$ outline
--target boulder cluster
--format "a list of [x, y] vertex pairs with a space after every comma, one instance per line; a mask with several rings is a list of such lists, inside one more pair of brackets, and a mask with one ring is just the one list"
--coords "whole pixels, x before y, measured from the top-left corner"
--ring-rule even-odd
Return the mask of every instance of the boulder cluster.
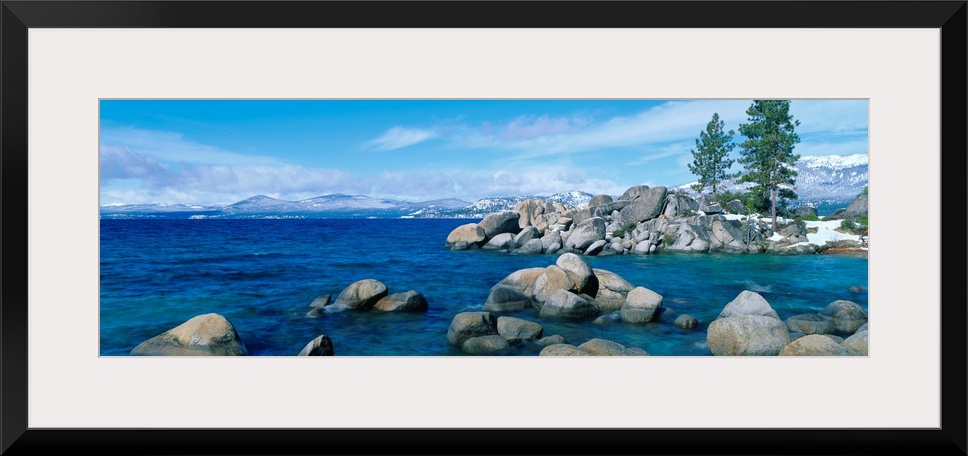
[[[513, 272], [492, 287], [481, 312], [460, 312], [453, 317], [447, 332], [447, 342], [468, 355], [499, 354], [515, 346], [532, 343], [542, 346], [541, 356], [634, 356], [649, 355], [645, 350], [602, 339], [591, 339], [577, 346], [567, 343], [561, 335], [544, 336], [544, 328], [537, 322], [517, 317], [497, 314], [527, 311], [537, 319], [602, 322], [614, 321], [641, 324], [657, 321], [663, 312], [663, 297], [650, 289], [632, 284], [613, 272], [591, 267], [579, 254], [567, 252], [559, 255], [555, 263], [546, 267], [526, 268]], [[711, 353], [717, 356], [868, 356], [868, 314], [857, 304], [848, 300], [834, 300], [817, 313], [795, 315], [784, 320], [762, 296], [752, 291], [743, 291], [724, 307], [707, 329], [706, 342]], [[222, 315], [212, 313], [198, 316], [141, 343], [130, 352], [134, 355], [195, 356], [234, 356], [249, 355], [245, 345], [232, 324]], [[412, 290], [391, 294], [381, 281], [365, 279], [349, 284], [333, 301], [330, 294], [319, 296], [310, 305], [309, 317], [319, 317], [329, 312], [348, 310], [379, 312], [422, 312], [428, 309], [427, 300], [419, 292]], [[325, 333], [310, 342], [299, 352], [298, 356], [330, 356], [334, 355], [333, 342]], [[696, 329], [700, 322], [691, 315], [683, 314], [676, 317], [673, 325], [684, 330]]]
[[447, 337], [448, 343], [467, 354], [476, 355], [487, 355], [500, 354], [515, 346], [532, 343], [543, 346], [538, 356], [648, 356], [647, 352], [639, 348], [625, 346], [609, 340], [595, 338], [576, 346], [567, 343], [563, 337], [557, 334], [542, 338], [544, 329], [539, 323], [511, 316], [498, 316], [486, 312], [464, 312], [456, 314], [448, 328]]
[[336, 300], [331, 302], [331, 295], [322, 295], [318, 297], [310, 304], [311, 310], [307, 313], [307, 317], [318, 317], [332, 311], [353, 310], [380, 312], [424, 312], [429, 308], [426, 298], [420, 293], [414, 290], [390, 294], [386, 285], [376, 279], [363, 279], [349, 285], [337, 296]]
[[489, 312], [462, 312], [454, 316], [447, 332], [447, 342], [467, 354], [489, 354], [505, 350], [512, 346], [528, 341], [533, 341], [542, 345], [548, 342], [558, 342], [561, 336], [551, 339], [542, 339], [544, 329], [540, 324], [519, 318], [506, 316], [496, 317]]
[[[179, 325], [143, 342], [130, 351], [131, 355], [157, 356], [245, 356], [249, 355], [244, 343], [230, 321], [222, 315], [213, 313], [196, 316]], [[299, 352], [297, 356], [334, 356], [333, 341], [327, 335], [322, 334], [310, 342]]]
[[[230, 321], [221, 315], [212, 313], [194, 317], [180, 325], [141, 343], [129, 352], [134, 355], [182, 356], [239, 356], [248, 355], [248, 351]], [[422, 294], [414, 290], [390, 294], [385, 284], [375, 279], [365, 279], [349, 284], [333, 302], [330, 295], [320, 295], [312, 301], [307, 317], [316, 318], [335, 311], [352, 310], [376, 312], [425, 312], [428, 308], [428, 302]], [[322, 334], [311, 341], [299, 352], [297, 356], [334, 356], [333, 342], [328, 335]]]
[[715, 320], [709, 324], [707, 332], [707, 345], [714, 356], [868, 356], [867, 313], [853, 301], [838, 300], [829, 304], [819, 313], [793, 316], [784, 321], [762, 296], [752, 291], [743, 291], [734, 300], [727, 304]]
[[492, 287], [483, 307], [483, 311], [496, 313], [515, 312], [531, 309], [541, 319], [578, 320], [592, 319], [608, 312], [617, 313], [619, 319], [628, 323], [647, 323], [658, 319], [662, 309], [663, 297], [650, 289], [632, 284], [620, 276], [608, 270], [593, 268], [579, 255], [574, 253], [562, 253], [555, 263], [546, 267], [527, 268], [513, 272]]
[[[492, 287], [481, 312], [461, 312], [454, 317], [447, 334], [448, 343], [468, 354], [486, 354], [500, 352], [523, 342], [534, 342], [546, 347], [539, 354], [547, 356], [585, 355], [598, 356], [627, 355], [648, 355], [641, 348], [627, 348], [615, 342], [602, 339], [592, 339], [578, 346], [570, 345], [559, 335], [542, 338], [543, 328], [536, 322], [508, 316], [494, 316], [498, 314], [527, 311], [538, 319], [557, 320], [585, 320], [599, 322], [594, 317], [616, 315], [617, 319], [630, 323], [645, 323], [657, 320], [662, 309], [662, 296], [644, 287], [636, 287], [615, 273], [601, 269], [593, 269], [577, 253], [562, 253], [553, 265], [518, 270], [510, 274]], [[698, 323], [692, 316], [684, 315], [690, 322], [679, 327], [686, 329], [695, 328]]]
[[650, 356], [645, 350], [637, 347], [626, 347], [623, 345], [609, 340], [597, 338], [593, 338], [577, 346], [564, 343], [549, 345], [542, 349], [538, 356]]
[[652, 254], [662, 251], [690, 252], [783, 253], [791, 254], [816, 253], [824, 247], [808, 243], [807, 229], [803, 223], [790, 220], [778, 220], [781, 224], [774, 233], [770, 223], [753, 216], [742, 216], [746, 207], [738, 200], [729, 201], [724, 208], [707, 194], [696, 199], [682, 192], [670, 191], [665, 187], [638, 185], [628, 188], [617, 200], [607, 195], [596, 195], [585, 206], [571, 208], [537, 199], [528, 199], [518, 204], [513, 211], [505, 211], [488, 214], [478, 223], [464, 224], [452, 230], [445, 242], [445, 247], [452, 250], [489, 249], [525, 254], [550, 254], [570, 252], [587, 255]]

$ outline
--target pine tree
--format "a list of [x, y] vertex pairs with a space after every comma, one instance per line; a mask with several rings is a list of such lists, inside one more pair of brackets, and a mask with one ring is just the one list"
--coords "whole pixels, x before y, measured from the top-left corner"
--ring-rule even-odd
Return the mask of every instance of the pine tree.
[[789, 114], [790, 100], [755, 100], [747, 110], [749, 123], [739, 125], [739, 131], [746, 139], [741, 144], [741, 156], [738, 161], [745, 166], [745, 172], [737, 181], [741, 183], [749, 182], [754, 184], [753, 193], [769, 199], [772, 215], [772, 229], [776, 229], [777, 198], [796, 199], [798, 195], [792, 190], [797, 172], [792, 168], [800, 157], [793, 153], [794, 146], [801, 141], [794, 129], [801, 124]]
[[706, 186], [711, 187], [713, 196], [717, 194], [717, 185], [723, 181], [736, 176], [727, 172], [735, 160], [726, 158], [736, 145], [732, 141], [735, 131], [724, 132], [724, 122], [719, 120], [718, 113], [714, 113], [711, 120], [707, 125], [705, 131], [700, 132], [699, 138], [695, 140], [696, 148], [691, 151], [694, 159], [692, 164], [687, 164], [689, 171], [699, 177], [698, 182], [691, 187], [700, 194]]

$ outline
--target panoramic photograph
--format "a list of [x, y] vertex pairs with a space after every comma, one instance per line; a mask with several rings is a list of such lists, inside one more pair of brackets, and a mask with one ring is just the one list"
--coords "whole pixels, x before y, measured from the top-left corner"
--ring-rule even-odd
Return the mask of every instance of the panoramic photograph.
[[102, 356], [868, 356], [868, 101], [864, 99], [305, 99], [103, 99], [99, 101], [99, 347]]

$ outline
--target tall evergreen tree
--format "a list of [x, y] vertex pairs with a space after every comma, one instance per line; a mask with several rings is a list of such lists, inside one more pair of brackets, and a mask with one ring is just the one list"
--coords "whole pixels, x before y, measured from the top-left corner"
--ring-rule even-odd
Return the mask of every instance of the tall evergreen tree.
[[736, 145], [732, 141], [735, 131], [724, 132], [724, 122], [719, 120], [718, 113], [714, 113], [711, 120], [707, 125], [705, 131], [700, 132], [699, 138], [695, 140], [696, 148], [691, 150], [694, 159], [692, 164], [687, 164], [689, 171], [699, 177], [698, 182], [691, 187], [700, 194], [706, 186], [711, 187], [713, 196], [717, 194], [717, 185], [727, 179], [735, 177], [735, 175], [727, 172], [735, 160], [726, 158]]
[[776, 229], [777, 198], [797, 199], [797, 195], [792, 191], [797, 173], [792, 167], [800, 157], [793, 153], [794, 146], [801, 141], [794, 129], [801, 124], [789, 112], [790, 100], [754, 100], [751, 106], [747, 109], [748, 123], [739, 125], [739, 132], [747, 138], [741, 144], [741, 156], [738, 161], [745, 166], [745, 172], [737, 181], [741, 183], [749, 182], [754, 184], [753, 193], [769, 198], [772, 215], [772, 228]]

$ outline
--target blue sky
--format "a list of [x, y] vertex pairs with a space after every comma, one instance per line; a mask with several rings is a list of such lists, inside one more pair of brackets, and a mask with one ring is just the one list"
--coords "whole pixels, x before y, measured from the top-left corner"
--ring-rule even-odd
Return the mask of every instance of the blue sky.
[[[412, 201], [453, 198], [471, 201], [490, 196], [543, 195], [572, 190], [615, 195], [636, 184], [675, 186], [696, 180], [687, 168], [696, 139], [716, 112], [730, 130], [737, 130], [752, 100], [101, 100], [100, 105], [100, 201], [102, 205], [146, 203], [228, 204], [256, 195], [295, 200], [334, 193], [359, 194]], [[797, 129], [802, 141], [794, 151], [802, 156], [868, 154], [868, 104], [866, 100], [792, 100], [791, 114], [802, 123]], [[744, 139], [737, 133], [734, 142]]]

